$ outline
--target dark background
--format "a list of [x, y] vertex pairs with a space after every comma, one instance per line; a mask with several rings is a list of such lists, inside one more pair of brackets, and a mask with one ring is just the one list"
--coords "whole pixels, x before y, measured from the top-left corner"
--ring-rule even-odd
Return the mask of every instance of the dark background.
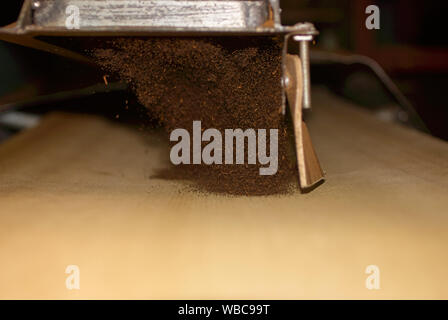
[[[448, 86], [448, 38], [444, 32], [446, 21], [445, 16], [448, 12], [448, 2], [436, 0], [428, 1], [406, 0], [281, 0], [283, 24], [290, 24], [306, 21], [313, 22], [320, 32], [313, 50], [346, 54], [355, 53], [374, 58], [392, 78], [410, 102], [429, 133], [442, 139], [448, 140], [448, 108], [445, 97], [445, 93]], [[70, 87], [68, 74], [77, 74], [73, 88], [80, 85], [80, 79], [88, 79], [87, 83], [102, 82], [102, 74], [97, 70], [91, 70], [69, 60], [0, 41], [0, 105], [18, 101], [25, 96], [48, 93], [60, 87]], [[391, 121], [400, 121], [416, 127], [415, 122], [395, 116], [404, 110], [369, 68], [360, 64], [349, 66], [334, 63], [326, 65], [312, 65], [312, 81], [314, 86], [324, 85], [333, 91], [377, 113], [386, 111], [392, 114]], [[8, 0], [3, 6], [0, 12], [0, 26], [8, 25], [16, 20], [23, 1]], [[365, 8], [371, 4], [375, 4], [380, 8], [381, 18], [381, 30], [367, 30], [365, 26]], [[132, 99], [124, 93], [108, 93], [108, 99], [114, 101]], [[101, 97], [89, 98], [89, 103], [83, 100], [83, 105], [94, 104]], [[74, 99], [72, 105], [79, 104], [79, 100]], [[50, 103], [46, 107], [57, 107]]]
[[[281, 0], [284, 24], [293, 24], [297, 21], [312, 21], [320, 32], [315, 48], [337, 52], [363, 54], [376, 60], [392, 78], [411, 103], [431, 134], [448, 141], [448, 107], [445, 95], [445, 91], [448, 86], [448, 38], [445, 32], [447, 30], [445, 17], [448, 12], [448, 2], [436, 0], [425, 1], [417, 0]], [[312, 70], [313, 83], [326, 83], [345, 96], [364, 106], [374, 109], [382, 109], [394, 102], [387, 99], [387, 94], [378, 89], [379, 86], [363, 67], [342, 68], [334, 66], [323, 70]], [[377, 5], [380, 9], [381, 30], [366, 30], [365, 25], [365, 8], [372, 4]], [[338, 76], [328, 76], [335, 72]]]

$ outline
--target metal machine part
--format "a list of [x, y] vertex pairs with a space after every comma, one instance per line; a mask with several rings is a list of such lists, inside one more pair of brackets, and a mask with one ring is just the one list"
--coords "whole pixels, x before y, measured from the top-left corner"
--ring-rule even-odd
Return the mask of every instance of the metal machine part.
[[183, 1], [168, 0], [164, 1], [148, 1], [128, 0], [106, 1], [58, 0], [37, 0], [33, 1], [34, 13], [33, 21], [36, 26], [62, 28], [66, 25], [66, 8], [71, 5], [77, 7], [82, 18], [79, 20], [80, 28], [117, 27], [136, 27], [179, 28], [224, 29], [240, 29], [245, 30], [258, 27], [268, 19], [268, 11], [267, 2], [258, 0], [254, 1], [193, 1], [189, 0]]
[[285, 78], [289, 80], [286, 81], [286, 92], [289, 104], [289, 108], [293, 122], [296, 148], [297, 163], [299, 170], [299, 178], [302, 189], [309, 189], [319, 184], [323, 179], [324, 173], [321, 167], [317, 156], [314, 150], [308, 130], [302, 116], [303, 102], [303, 98], [305, 91], [299, 89], [304, 87], [305, 81], [303, 69], [303, 62], [298, 56], [287, 54], [285, 61], [286, 71]]
[[[287, 97], [291, 109], [295, 128], [296, 151], [299, 159], [300, 183], [303, 190], [312, 186], [324, 178], [316, 156], [299, 157], [299, 154], [314, 152], [305, 127], [302, 131], [302, 112], [297, 112], [298, 108], [310, 109], [311, 103], [309, 65], [309, 43], [318, 32], [311, 23], [299, 23], [293, 26], [285, 26], [281, 25], [279, 0], [106, 0], [25, 0], [24, 4], [17, 23], [0, 29], [0, 39], [90, 63], [90, 59], [80, 53], [44, 40], [53, 37], [72, 37], [137, 36], [142, 37], [165, 36], [257, 36], [278, 37], [283, 40], [283, 59], [282, 110], [285, 115]], [[288, 52], [288, 42], [291, 37], [295, 41], [299, 41], [301, 58], [291, 64]], [[71, 14], [75, 14], [78, 19], [76, 24], [68, 25], [67, 22]], [[300, 62], [301, 68], [297, 67], [296, 62]], [[316, 173], [310, 175], [310, 170]], [[299, 105], [296, 99], [300, 99]]]

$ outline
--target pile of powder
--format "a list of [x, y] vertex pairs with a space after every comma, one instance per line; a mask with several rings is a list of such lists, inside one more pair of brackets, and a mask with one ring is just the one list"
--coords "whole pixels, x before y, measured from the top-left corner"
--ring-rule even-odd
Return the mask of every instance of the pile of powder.
[[[201, 121], [203, 130], [214, 127], [223, 133], [225, 129], [268, 129], [279, 129], [279, 142], [278, 149], [279, 161], [277, 174], [270, 176], [259, 176], [260, 164], [254, 165], [173, 165], [158, 172], [154, 178], [187, 180], [192, 181], [195, 190], [236, 195], [260, 195], [283, 194], [296, 190], [298, 185], [297, 171], [285, 117], [281, 114], [282, 96], [281, 80], [282, 72], [281, 43], [274, 38], [258, 37], [231, 37], [195, 38], [189, 37], [169, 38], [118, 38], [105, 41], [102, 46], [95, 49], [90, 52], [98, 64], [108, 73], [116, 74], [121, 80], [129, 83], [140, 103], [146, 107], [151, 116], [157, 118], [166, 129], [168, 133], [177, 128], [187, 129], [192, 137], [192, 124], [195, 119]], [[269, 141], [267, 147], [269, 153]]]

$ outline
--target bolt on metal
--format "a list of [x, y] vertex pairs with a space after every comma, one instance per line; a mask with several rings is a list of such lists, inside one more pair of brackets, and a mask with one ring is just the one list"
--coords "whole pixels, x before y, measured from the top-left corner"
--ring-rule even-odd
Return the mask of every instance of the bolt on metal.
[[313, 35], [297, 35], [293, 37], [294, 40], [299, 42], [300, 58], [301, 58], [303, 79], [303, 109], [311, 109], [311, 91], [310, 68], [309, 48], [309, 44], [313, 39]]
[[32, 1], [32, 5], [31, 3], [33, 9], [37, 9], [41, 7], [41, 2], [38, 0]]

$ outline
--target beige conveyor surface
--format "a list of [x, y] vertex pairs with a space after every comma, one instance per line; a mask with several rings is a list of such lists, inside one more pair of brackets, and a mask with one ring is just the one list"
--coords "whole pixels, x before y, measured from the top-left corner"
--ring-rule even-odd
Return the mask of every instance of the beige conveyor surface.
[[[56, 113], [47, 116], [39, 126], [23, 133], [0, 145], [0, 298], [70, 299], [89, 298], [209, 299], [220, 298], [287, 299], [312, 298], [448, 298], [448, 144], [412, 130], [382, 122], [324, 91], [318, 89], [314, 95], [314, 110], [309, 125], [315, 147], [327, 175], [327, 181], [311, 193], [272, 197], [235, 198], [183, 192], [181, 183], [150, 179], [153, 169], [165, 165], [166, 151], [154, 137], [144, 135], [139, 131], [97, 117]], [[380, 270], [380, 290], [368, 290], [365, 286], [367, 265], [377, 265]], [[67, 265], [77, 265], [80, 269], [80, 290], [66, 290]]]

